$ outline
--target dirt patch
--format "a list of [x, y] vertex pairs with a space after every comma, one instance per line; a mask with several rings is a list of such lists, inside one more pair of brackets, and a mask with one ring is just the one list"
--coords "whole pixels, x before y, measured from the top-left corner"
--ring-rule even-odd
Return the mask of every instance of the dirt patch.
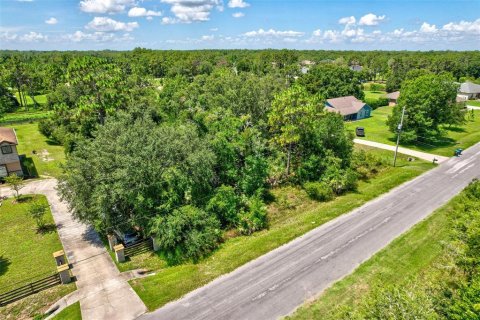
[[50, 161], [54, 161], [55, 159], [51, 157], [50, 158], [50, 154], [47, 149], [42, 149], [38, 154], [42, 161], [48, 162]]

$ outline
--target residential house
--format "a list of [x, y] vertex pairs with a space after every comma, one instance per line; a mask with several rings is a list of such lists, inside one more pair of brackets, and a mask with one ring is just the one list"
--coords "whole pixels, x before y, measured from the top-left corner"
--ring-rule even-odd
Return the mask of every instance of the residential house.
[[349, 68], [353, 71], [354, 71], [358, 72], [363, 70], [363, 67], [361, 65], [355, 64], [356, 65], [351, 65]]
[[338, 113], [343, 116], [344, 120], [350, 121], [354, 120], [358, 120], [370, 117], [372, 111], [371, 107], [362, 101], [359, 100], [353, 96], [345, 96], [347, 97], [342, 97], [330, 99], [326, 100], [326, 110], [330, 112], [334, 112]]
[[11, 174], [15, 173], [18, 175], [23, 176], [23, 172], [21, 166], [16, 146], [18, 145], [17, 137], [14, 129], [8, 128], [0, 127], [0, 177], [4, 177]]
[[394, 106], [398, 103], [398, 99], [400, 95], [400, 92], [398, 91], [394, 91], [396, 92], [392, 92], [385, 95], [386, 97], [389, 101], [389, 106]]
[[476, 99], [480, 99], [480, 85], [470, 82], [465, 82], [460, 85], [460, 87], [459, 91], [457, 95], [460, 101], [460, 99], [465, 101], [468, 100]]

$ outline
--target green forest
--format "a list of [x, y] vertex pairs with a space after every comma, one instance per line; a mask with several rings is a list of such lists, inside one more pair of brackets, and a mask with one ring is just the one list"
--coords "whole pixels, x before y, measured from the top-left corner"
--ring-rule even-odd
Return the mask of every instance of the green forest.
[[[463, 106], [454, 102], [459, 83], [466, 80], [477, 81], [480, 77], [480, 52], [376, 52], [268, 50], [252, 51], [242, 50], [158, 51], [138, 48], [127, 52], [106, 51], [94, 52], [0, 52], [0, 117], [20, 111], [35, 114], [40, 132], [52, 142], [64, 146], [66, 158], [59, 181], [59, 189], [77, 219], [91, 224], [103, 235], [119, 230], [138, 229], [146, 236], [153, 236], [159, 241], [163, 255], [171, 262], [197, 261], [218, 248], [228, 231], [247, 236], [270, 226], [266, 207], [271, 200], [273, 187], [284, 186], [302, 187], [313, 200], [326, 201], [356, 189], [360, 181], [366, 181], [378, 172], [383, 160], [375, 155], [355, 148], [341, 116], [324, 110], [325, 99], [347, 96], [365, 99], [364, 85], [379, 86], [388, 92], [402, 90], [399, 106], [386, 121], [394, 134], [403, 106], [408, 106], [402, 139], [413, 142], [416, 138], [441, 139], [444, 125], [460, 125], [466, 120]], [[362, 71], [353, 71], [350, 66], [362, 66]], [[302, 66], [307, 66], [309, 72], [302, 72]]]

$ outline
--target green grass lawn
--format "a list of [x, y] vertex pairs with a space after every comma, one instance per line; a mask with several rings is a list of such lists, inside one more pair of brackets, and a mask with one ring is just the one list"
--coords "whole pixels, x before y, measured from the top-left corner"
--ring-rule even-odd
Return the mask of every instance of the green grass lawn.
[[[38, 95], [34, 96], [34, 97], [36, 101], [39, 105], [45, 105], [47, 102], [47, 95], [45, 94], [41, 94], [43, 95]], [[30, 96], [26, 95], [27, 105], [28, 106], [34, 106], [34, 104], [33, 100]], [[20, 101], [20, 98], [18, 92], [15, 92], [15, 96], [17, 99], [17, 101]]]
[[480, 101], [478, 100], [469, 100], [471, 101], [467, 101], [466, 104], [468, 105], [480, 107]]
[[[270, 224], [269, 230], [260, 231], [250, 236], [241, 236], [228, 239], [213, 254], [196, 264], [190, 263], [168, 267], [160, 257], [154, 254], [147, 254], [135, 257], [129, 263], [128, 268], [136, 268], [148, 263], [151, 269], [156, 271], [155, 275], [145, 278], [131, 281], [131, 285], [150, 310], [156, 309], [170, 301], [174, 300], [222, 275], [232, 271], [242, 265], [292, 240], [314, 228], [351, 210], [430, 169], [434, 165], [422, 161], [408, 162], [405, 156], [401, 156], [400, 166], [396, 168], [386, 167], [375, 177], [368, 181], [363, 181], [359, 183], [358, 191], [341, 196], [331, 201], [322, 203], [311, 200], [303, 190], [291, 187], [284, 187], [271, 190], [275, 200], [268, 208]], [[394, 155], [388, 151], [358, 147], [391, 159]]]
[[365, 99], [372, 99], [374, 100], [385, 97], [386, 92], [384, 91], [370, 91], [366, 90], [364, 91], [365, 95]]
[[[447, 133], [445, 142], [432, 145], [419, 142], [414, 144], [402, 144], [402, 146], [412, 149], [445, 156], [453, 156], [454, 149], [459, 148], [465, 149], [480, 141], [480, 110], [476, 110], [474, 120], [471, 120], [467, 115], [467, 120], [466, 124], [460, 127], [444, 128]], [[394, 107], [380, 107], [372, 112], [372, 116], [369, 118], [347, 123], [346, 125], [348, 130], [354, 133], [356, 127], [361, 126], [365, 128], [365, 137], [360, 139], [373, 141], [391, 145], [395, 145], [396, 141], [396, 136], [388, 130], [386, 123], [387, 118], [391, 113]]]
[[[2, 230], [2, 239], [0, 243], [0, 292], [12, 290], [35, 280], [43, 278], [56, 272], [56, 265], [52, 253], [63, 249], [54, 225], [54, 221], [49, 209], [45, 217], [45, 221], [52, 228], [45, 232], [38, 232], [37, 227], [33, 219], [27, 215], [27, 210], [33, 201], [48, 202], [44, 196], [36, 195], [34, 196], [25, 196], [17, 203], [11, 198], [4, 200], [0, 209], [0, 230]], [[0, 318], [9, 314], [14, 319], [26, 314], [32, 315], [47, 307], [57, 299], [67, 293], [75, 289], [75, 284], [65, 286], [60, 285], [4, 307], [0, 308]]]
[[77, 302], [67, 307], [52, 318], [54, 320], [80, 320], [82, 319], [80, 307], [80, 304], [81, 303]]
[[406, 233], [398, 238], [359, 267], [350, 275], [336, 283], [325, 291], [317, 300], [307, 303], [296, 311], [289, 319], [301, 320], [306, 319], [343, 319], [345, 310], [354, 310], [365, 300], [366, 296], [377, 288], [382, 288], [392, 284], [401, 285], [429, 271], [432, 267], [443, 255], [444, 250], [442, 242], [447, 240], [449, 235], [449, 214], [453, 209], [455, 202], [462, 200], [457, 197]]
[[29, 110], [22, 110], [10, 113], [5, 114], [3, 118], [0, 119], [0, 124], [3, 123], [14, 123], [31, 121], [43, 119], [49, 117], [52, 113], [51, 111], [39, 110], [31, 109]]
[[[59, 164], [63, 162], [65, 158], [65, 155], [63, 146], [54, 144], [47, 138], [40, 133], [38, 129], [38, 123], [35, 122], [31, 123], [26, 123], [8, 124], [7, 127], [13, 127], [16, 131], [19, 144], [17, 147], [19, 154], [24, 154], [33, 161], [35, 168], [39, 175], [57, 177], [61, 174], [61, 170]], [[32, 154], [35, 149], [36, 153]]]

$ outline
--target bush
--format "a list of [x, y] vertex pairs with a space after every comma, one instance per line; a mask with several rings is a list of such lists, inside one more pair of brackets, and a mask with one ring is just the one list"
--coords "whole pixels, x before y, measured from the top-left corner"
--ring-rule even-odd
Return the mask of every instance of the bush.
[[368, 153], [363, 150], [355, 151], [353, 155], [352, 160], [351, 166], [358, 174], [360, 179], [367, 179], [373, 176], [379, 172], [386, 164], [385, 159], [379, 157], [371, 153]]
[[237, 224], [239, 217], [238, 213], [240, 209], [241, 202], [239, 197], [237, 196], [233, 187], [223, 185], [217, 189], [215, 194], [209, 201], [206, 208], [209, 213], [216, 216], [220, 222], [223, 227], [227, 227], [232, 226]]
[[389, 101], [388, 98], [386, 98], [380, 97], [382, 98], [374, 99], [366, 99], [365, 102], [368, 105], [374, 109], [374, 110], [380, 107], [384, 106], [388, 106]]
[[334, 194], [331, 187], [327, 183], [323, 182], [308, 182], [304, 184], [304, 188], [307, 193], [311, 199], [317, 200], [320, 201], [328, 201], [334, 198]]
[[153, 223], [152, 232], [159, 241], [160, 247], [166, 255], [167, 259], [171, 262], [178, 262], [189, 259], [196, 261], [207, 254], [216, 249], [221, 239], [220, 223], [214, 215], [209, 215], [204, 211], [198, 208], [191, 206], [185, 206], [173, 211], [170, 215], [156, 218]]
[[268, 226], [268, 219], [266, 207], [260, 197], [254, 196], [249, 199], [249, 210], [246, 212], [241, 214], [238, 229], [240, 233], [249, 235], [256, 231], [262, 230]]
[[38, 124], [38, 128], [41, 134], [42, 133], [45, 137], [49, 138], [51, 137], [54, 131], [54, 127], [55, 128], [53, 120], [52, 120], [48, 118], [46, 119], [42, 119]]
[[338, 195], [342, 194], [348, 191], [356, 190], [357, 186], [357, 183], [359, 175], [353, 169], [349, 168], [344, 170], [339, 170], [334, 173], [327, 176], [325, 180], [329, 185], [335, 194]]

